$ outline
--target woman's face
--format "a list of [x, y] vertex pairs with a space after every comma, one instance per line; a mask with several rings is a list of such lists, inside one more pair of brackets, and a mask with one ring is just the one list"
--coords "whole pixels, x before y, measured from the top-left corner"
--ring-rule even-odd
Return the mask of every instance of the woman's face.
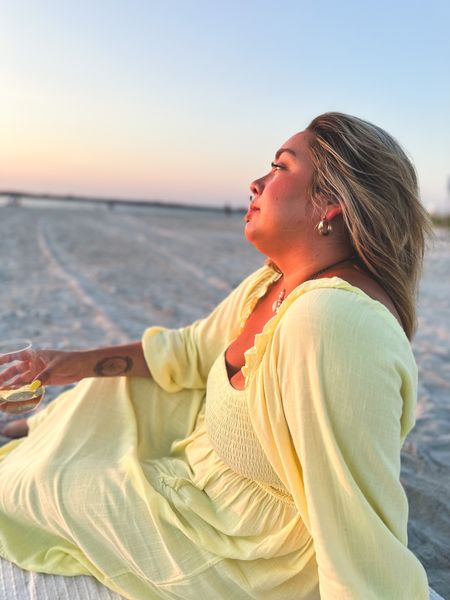
[[287, 251], [292, 247], [298, 248], [303, 239], [306, 243], [309, 236], [314, 235], [314, 227], [319, 218], [314, 212], [314, 208], [308, 193], [309, 187], [313, 173], [313, 168], [309, 152], [309, 143], [313, 135], [310, 131], [305, 131], [296, 134], [286, 141], [276, 153], [270, 170], [267, 174], [251, 183], [250, 188], [253, 198], [246, 219], [245, 234], [247, 239], [263, 253], [272, 258]]

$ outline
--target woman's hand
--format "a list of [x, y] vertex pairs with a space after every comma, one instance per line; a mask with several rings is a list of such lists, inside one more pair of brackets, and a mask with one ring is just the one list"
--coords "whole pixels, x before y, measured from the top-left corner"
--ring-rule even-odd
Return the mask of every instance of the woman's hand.
[[38, 380], [44, 385], [62, 385], [76, 382], [86, 376], [86, 360], [83, 356], [84, 352], [72, 352], [52, 350], [40, 350], [30, 349], [0, 358], [0, 364], [4, 365], [8, 362], [15, 362], [0, 374], [0, 388], [16, 388]]

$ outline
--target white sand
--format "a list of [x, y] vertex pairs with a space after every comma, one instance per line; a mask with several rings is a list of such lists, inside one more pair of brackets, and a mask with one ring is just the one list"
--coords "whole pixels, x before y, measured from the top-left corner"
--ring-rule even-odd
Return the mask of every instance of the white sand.
[[[139, 339], [143, 330], [149, 325], [182, 326], [206, 314], [246, 275], [262, 264], [263, 258], [244, 240], [242, 216], [189, 210], [148, 208], [107, 211], [103, 209], [47, 209], [0, 207], [0, 339], [29, 336], [36, 345], [68, 349], [93, 347]], [[409, 545], [425, 566], [431, 586], [442, 595], [450, 598], [450, 409], [450, 230], [437, 231], [437, 242], [428, 254], [421, 290], [419, 309], [419, 329], [413, 344], [420, 371], [420, 389], [416, 426], [408, 437], [402, 452], [402, 479], [410, 504]], [[46, 398], [54, 397], [60, 389], [53, 388]]]

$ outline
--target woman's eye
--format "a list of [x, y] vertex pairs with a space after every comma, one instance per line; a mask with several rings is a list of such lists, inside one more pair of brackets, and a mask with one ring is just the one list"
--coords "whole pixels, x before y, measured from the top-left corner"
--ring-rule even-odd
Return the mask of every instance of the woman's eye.
[[271, 164], [272, 169], [284, 169], [285, 167], [281, 164], [273, 162]]

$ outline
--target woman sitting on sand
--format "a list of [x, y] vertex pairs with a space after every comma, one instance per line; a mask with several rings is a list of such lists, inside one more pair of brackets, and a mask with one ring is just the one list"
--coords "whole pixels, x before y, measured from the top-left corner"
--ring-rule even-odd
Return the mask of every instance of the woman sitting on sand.
[[425, 569], [407, 547], [407, 499], [399, 479], [401, 446], [415, 422], [417, 371], [409, 341], [414, 331], [416, 289], [429, 222], [419, 200], [414, 169], [397, 142], [381, 129], [355, 117], [330, 112], [315, 118], [306, 130], [293, 136], [277, 151], [269, 173], [251, 184], [252, 199], [246, 216], [245, 237], [269, 258], [267, 265], [250, 275], [207, 317], [179, 330], [150, 327], [140, 343], [81, 352], [38, 351], [22, 354], [22, 366], [6, 374], [16, 386], [37, 378], [50, 385], [82, 381], [39, 413], [9, 429], [10, 436], [28, 435], [1, 448], [0, 554], [26, 570], [67, 575], [90, 574], [126, 598], [241, 599], [425, 600], [429, 596]]

